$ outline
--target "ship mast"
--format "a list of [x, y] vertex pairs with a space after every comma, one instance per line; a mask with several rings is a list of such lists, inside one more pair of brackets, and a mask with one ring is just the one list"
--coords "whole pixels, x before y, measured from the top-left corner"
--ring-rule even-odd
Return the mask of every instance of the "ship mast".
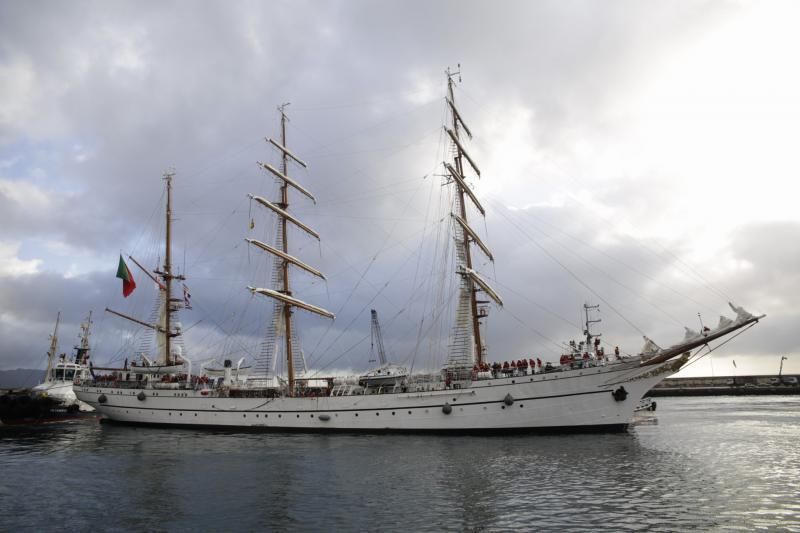
[[[452, 129], [445, 128], [455, 147], [454, 166], [445, 162], [445, 167], [456, 188], [457, 213], [453, 213], [457, 251], [456, 255], [458, 273], [462, 278], [456, 321], [456, 331], [463, 329], [465, 320], [469, 320], [474, 351], [473, 364], [481, 364], [485, 361], [480, 329], [480, 319], [486, 316], [485, 310], [479, 308], [479, 304], [489, 302], [477, 300], [477, 292], [481, 290], [502, 307], [502, 300], [474, 270], [470, 242], [475, 244], [493, 262], [493, 256], [474, 230], [469, 226], [465, 198], [469, 198], [481, 214], [485, 214], [483, 207], [465, 181], [464, 160], [466, 160], [479, 178], [480, 170], [464, 148], [461, 137], [462, 129], [470, 139], [471, 133], [455, 105], [454, 88], [454, 77], [458, 74], [460, 82], [460, 71], [452, 71], [448, 68], [446, 72], [448, 84], [447, 95], [447, 102], [451, 112], [452, 122]], [[450, 364], [467, 362], [463, 353], [459, 358], [458, 351], [459, 337], [467, 335], [456, 332], [453, 343], [456, 347], [450, 357]]]
[[76, 363], [80, 364], [84, 364], [84, 360], [89, 350], [89, 342], [90, 330], [92, 322], [92, 313], [91, 309], [87, 317], [80, 327], [81, 332], [80, 335], [80, 344], [76, 348], [77, 351], [76, 356]]
[[164, 271], [163, 275], [165, 283], [165, 303], [166, 307], [165, 314], [165, 338], [164, 342], [165, 348], [165, 363], [167, 366], [171, 365], [170, 337], [171, 293], [172, 270], [171, 259], [171, 193], [172, 179], [175, 173], [167, 172], [163, 175], [166, 182], [166, 211], [165, 252]]
[[[285, 304], [283, 309], [284, 315], [285, 335], [287, 366], [287, 374], [289, 389], [293, 395], [295, 384], [291, 336], [292, 330], [291, 318], [292, 314], [291, 305]], [[283, 294], [291, 296], [289, 281], [289, 271], [288, 269], [289, 261], [283, 261], [282, 268]], [[288, 254], [287, 219], [284, 217], [280, 217], [280, 221], [282, 237], [282, 251]], [[287, 146], [286, 133], [286, 118], [285, 109], [286, 105], [280, 106], [281, 120], [281, 143], [283, 147]], [[278, 206], [285, 211], [289, 206], [288, 189], [289, 184], [284, 180], [281, 189], [281, 202]], [[281, 167], [283, 175], [288, 175], [288, 155], [286, 151], [281, 152]]]
[[47, 353], [48, 358], [47, 361], [47, 365], [45, 377], [45, 382], [48, 382], [52, 380], [52, 371], [53, 361], [56, 356], [58, 340], [57, 333], [60, 320], [60, 310], [57, 315], [57, 318], [53, 334], [50, 337], [50, 345], [49, 349]]
[[[162, 271], [154, 270], [156, 274], [160, 275], [163, 283], [158, 283], [159, 289], [163, 292], [164, 306], [164, 320], [163, 325], [158, 325], [155, 329], [164, 335], [164, 365], [169, 366], [177, 362], [172, 360], [171, 345], [171, 339], [180, 334], [172, 331], [172, 321], [173, 303], [181, 300], [172, 300], [172, 280], [185, 280], [184, 275], [174, 275], [172, 269], [171, 239], [172, 235], [172, 181], [175, 175], [175, 171], [169, 170], [162, 175], [166, 183], [165, 235], [165, 257]], [[142, 323], [147, 326], [152, 327], [152, 325]]]
[[[180, 330], [173, 331], [171, 323], [172, 314], [174, 310], [173, 304], [178, 304], [184, 300], [172, 298], [172, 280], [182, 281], [186, 279], [184, 275], [174, 275], [172, 271], [171, 239], [172, 233], [172, 180], [175, 175], [175, 171], [170, 170], [162, 174], [166, 184], [165, 235], [165, 258], [162, 270], [154, 269], [152, 272], [160, 277], [163, 283], [156, 278], [132, 257], [128, 256], [150, 279], [154, 281], [162, 293], [163, 303], [163, 320], [154, 325], [108, 308], [105, 311], [130, 321], [152, 329], [164, 336], [163, 365], [170, 366], [177, 362], [172, 360], [171, 349], [171, 339], [180, 335]], [[91, 312], [89, 320], [91, 322]]]
[[[473, 337], [475, 345], [475, 359], [478, 364], [483, 363], [483, 348], [480, 335], [480, 326], [476, 293], [473, 283], [469, 279], [468, 283], [470, 291], [470, 307], [472, 315], [472, 319]], [[464, 190], [458, 183], [456, 188], [459, 199], [460, 218], [466, 222], [468, 221], [466, 208], [464, 200]], [[467, 268], [472, 269], [472, 263], [471, 252], [468, 239], [465, 237], [462, 244], [464, 251]], [[457, 73], [452, 73], [448, 72], [448, 95], [450, 102], [455, 103], [454, 92], [454, 83], [453, 76]], [[457, 112], [452, 112], [452, 130], [455, 134], [455, 138], [460, 141], [460, 132], [458, 116]], [[459, 149], [455, 158], [455, 169], [463, 176], [462, 152]]]
[[266, 140], [281, 152], [281, 169], [277, 170], [269, 164], [259, 163], [259, 166], [273, 174], [280, 182], [280, 201], [273, 203], [259, 196], [250, 195], [251, 199], [274, 212], [279, 218], [277, 231], [278, 237], [275, 248], [255, 239], [245, 239], [250, 243], [260, 249], [273, 255], [279, 263], [280, 281], [275, 290], [263, 288], [248, 287], [252, 292], [268, 296], [282, 303], [281, 309], [287, 366], [288, 395], [292, 396], [295, 392], [295, 374], [292, 335], [293, 329], [292, 324], [293, 306], [333, 319], [334, 315], [324, 309], [294, 298], [290, 287], [289, 266], [291, 264], [322, 279], [326, 279], [322, 273], [289, 254], [288, 233], [288, 222], [319, 240], [319, 234], [288, 212], [289, 204], [289, 190], [290, 186], [315, 202], [314, 196], [289, 176], [288, 164], [290, 159], [304, 168], [308, 166], [287, 148], [286, 127], [287, 118], [285, 110], [289, 103], [281, 105], [278, 109], [281, 114], [281, 141], [277, 142], [272, 139]]

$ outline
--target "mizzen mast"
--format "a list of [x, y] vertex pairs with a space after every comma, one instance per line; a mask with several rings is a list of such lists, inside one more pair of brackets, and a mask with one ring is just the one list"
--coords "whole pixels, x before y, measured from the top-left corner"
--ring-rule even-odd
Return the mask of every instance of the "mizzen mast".
[[284, 109], [290, 104], [284, 104], [278, 108], [281, 114], [281, 142], [269, 138], [265, 140], [281, 152], [281, 169], [276, 169], [269, 164], [257, 163], [265, 170], [269, 171], [280, 183], [280, 198], [278, 202], [273, 203], [260, 196], [249, 195], [252, 200], [273, 212], [279, 218], [276, 233], [275, 247], [254, 239], [245, 239], [249, 243], [270, 254], [275, 258], [278, 277], [275, 289], [248, 287], [251, 292], [272, 298], [282, 305], [276, 305], [273, 320], [273, 328], [282, 322], [286, 356], [289, 395], [293, 395], [295, 390], [295, 378], [292, 317], [292, 308], [296, 307], [331, 319], [335, 316], [326, 310], [293, 297], [290, 285], [289, 264], [293, 265], [315, 276], [325, 279], [322, 273], [295, 257], [289, 254], [288, 235], [288, 223], [292, 224], [318, 240], [319, 234], [288, 212], [289, 204], [289, 187], [293, 188], [316, 203], [314, 195], [289, 176], [289, 159], [306, 169], [306, 163], [287, 148], [286, 129], [287, 116]]
[[[455, 152], [453, 166], [445, 161], [444, 166], [456, 189], [456, 205], [452, 215], [456, 248], [457, 273], [461, 276], [461, 282], [455, 328], [448, 361], [448, 366], [463, 366], [484, 363], [484, 352], [480, 329], [480, 319], [486, 316], [485, 309], [478, 308], [480, 304], [489, 302], [477, 300], [477, 292], [481, 291], [502, 307], [502, 301], [495, 291], [474, 270], [470, 242], [474, 243], [489, 260], [493, 262], [493, 255], [489, 249], [469, 225], [465, 199], [469, 199], [482, 215], [485, 215], [485, 210], [465, 181], [464, 160], [479, 178], [481, 174], [480, 169], [464, 147], [461, 137], [462, 129], [468, 138], [472, 138], [472, 134], [455, 105], [454, 88], [454, 77], [458, 74], [460, 82], [460, 71], [452, 71], [448, 68], [446, 72], [448, 80], [448, 88], [446, 101], [451, 112], [452, 128], [444, 128], [453, 144]], [[471, 340], [475, 355], [470, 359], [468, 355], [470, 351], [469, 340]]]

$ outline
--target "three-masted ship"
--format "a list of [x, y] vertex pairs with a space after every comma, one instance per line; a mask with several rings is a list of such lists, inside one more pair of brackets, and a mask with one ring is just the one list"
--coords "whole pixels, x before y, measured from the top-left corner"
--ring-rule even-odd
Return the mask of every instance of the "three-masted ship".
[[[324, 279], [323, 273], [291, 253], [287, 229], [291, 225], [319, 240], [320, 235], [290, 212], [290, 197], [299, 194], [315, 202], [313, 194], [290, 175], [290, 165], [307, 165], [287, 147], [285, 106], [281, 108], [281, 140], [266, 139], [280, 153], [281, 168], [260, 164], [280, 185], [279, 198], [271, 200], [254, 194], [251, 199], [278, 218], [273, 243], [246, 239], [273, 261], [271, 287], [247, 287], [254, 294], [264, 296], [272, 307], [269, 342], [251, 377], [236, 376], [231, 360], [225, 360], [222, 376], [215, 378], [183, 366], [179, 375], [164, 368], [155, 373], [141, 366], [115, 372], [113, 379], [87, 379], [75, 385], [76, 395], [113, 421], [138, 424], [264, 428], [274, 430], [333, 431], [491, 432], [529, 430], [620, 430], [628, 426], [641, 399], [654, 385], [682, 368], [693, 350], [762, 319], [735, 307], [736, 319], [721, 318], [717, 328], [700, 333], [688, 332], [684, 340], [664, 350], [649, 341], [639, 355], [630, 357], [606, 356], [589, 337], [556, 365], [520, 364], [510, 368], [493, 368], [488, 364], [481, 329], [488, 302], [502, 306], [502, 299], [473, 266], [475, 252], [493, 261], [493, 254], [469, 223], [469, 212], [487, 212], [468, 182], [471, 175], [480, 176], [480, 169], [465, 147], [472, 134], [455, 104], [454, 73], [448, 70], [446, 102], [450, 120], [445, 132], [450, 143], [452, 159], [443, 163], [447, 185], [453, 188], [455, 201], [452, 216], [458, 295], [446, 363], [439, 374], [386, 373], [345, 378], [333, 377], [306, 377], [305, 362], [293, 318], [298, 309], [333, 320], [333, 313], [295, 296], [290, 281], [296, 272]], [[169, 339], [175, 334], [168, 322], [156, 329], [163, 336], [165, 367], [181, 362], [170, 358]], [[163, 273], [167, 302], [171, 301], [168, 284], [172, 275], [167, 263]], [[281, 356], [285, 362], [286, 376], [276, 376], [276, 361]]]

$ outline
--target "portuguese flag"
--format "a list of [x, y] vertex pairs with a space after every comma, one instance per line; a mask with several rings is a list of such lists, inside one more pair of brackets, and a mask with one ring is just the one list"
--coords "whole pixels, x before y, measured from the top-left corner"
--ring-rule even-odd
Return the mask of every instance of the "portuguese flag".
[[133, 277], [122, 257], [120, 254], [119, 266], [117, 272], [116, 277], [123, 280], [123, 296], [127, 297], [133, 292], [136, 287], [136, 285]]

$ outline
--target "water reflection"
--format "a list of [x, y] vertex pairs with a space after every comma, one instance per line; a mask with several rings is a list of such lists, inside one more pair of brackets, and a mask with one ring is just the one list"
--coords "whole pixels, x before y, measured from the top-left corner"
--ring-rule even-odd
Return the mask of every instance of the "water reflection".
[[669, 530], [729, 528], [800, 528], [800, 507], [795, 499], [800, 490], [799, 399], [773, 398], [717, 398], [659, 399], [659, 411], [622, 434], [487, 437], [400, 435], [390, 436], [267, 434], [136, 428], [82, 422], [44, 427], [0, 428], [0, 530], [49, 528], [149, 530], [244, 529], [452, 530], [477, 529], [626, 529]]

